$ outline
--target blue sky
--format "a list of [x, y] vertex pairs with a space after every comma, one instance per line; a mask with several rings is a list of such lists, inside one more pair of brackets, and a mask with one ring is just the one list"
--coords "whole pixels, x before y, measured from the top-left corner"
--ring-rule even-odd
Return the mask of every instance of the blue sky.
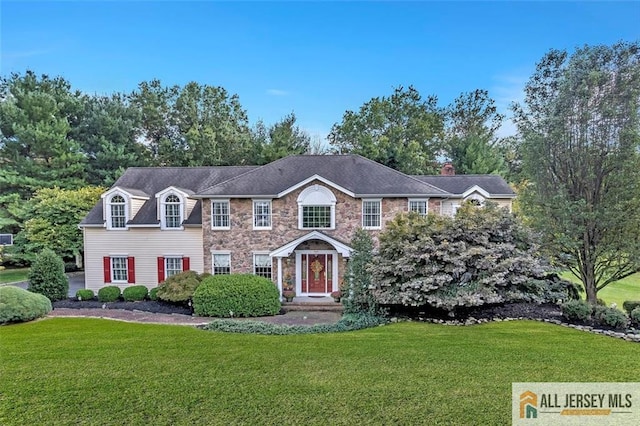
[[[281, 2], [175, 2], [161, 1], [59, 2], [9, 1], [0, 2], [0, 73], [4, 76], [29, 69], [37, 73], [65, 77], [75, 89], [90, 93], [132, 92], [140, 82], [158, 78], [166, 85], [183, 84], [191, 81], [218, 86], [238, 95], [252, 123], [262, 118], [269, 125], [292, 111], [297, 114], [299, 125], [311, 134], [324, 138], [334, 123], [339, 122], [346, 110], [356, 110], [372, 97], [390, 95], [395, 87], [413, 85], [424, 96], [436, 94], [444, 107], [462, 92], [486, 88], [505, 113], [510, 102], [522, 98], [522, 89], [539, 59], [551, 48], [570, 49], [586, 44], [609, 44], [640, 39], [640, 2]], [[512, 133], [513, 127], [506, 124], [503, 134]]]

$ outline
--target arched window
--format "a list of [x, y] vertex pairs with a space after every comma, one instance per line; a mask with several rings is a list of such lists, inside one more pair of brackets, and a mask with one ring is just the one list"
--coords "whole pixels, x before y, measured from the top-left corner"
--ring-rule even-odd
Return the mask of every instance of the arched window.
[[110, 224], [110, 228], [126, 228], [126, 203], [124, 197], [120, 195], [114, 195], [109, 202]]
[[180, 228], [182, 223], [182, 203], [181, 198], [174, 194], [170, 194], [165, 197], [163, 201], [164, 219], [164, 228]]
[[328, 189], [319, 185], [314, 185], [307, 188], [301, 192], [297, 200], [299, 208], [299, 229], [335, 229], [335, 211], [336, 199], [333, 193]]

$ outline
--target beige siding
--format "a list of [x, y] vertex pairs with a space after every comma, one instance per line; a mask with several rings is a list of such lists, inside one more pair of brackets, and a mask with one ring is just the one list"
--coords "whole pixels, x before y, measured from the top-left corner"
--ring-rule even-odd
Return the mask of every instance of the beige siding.
[[[448, 200], [443, 200], [441, 205], [440, 214], [444, 216], [453, 216], [453, 205], [461, 205], [464, 201], [461, 199], [450, 199]], [[485, 201], [489, 201], [494, 203], [501, 207], [509, 209], [510, 212], [512, 208], [512, 199], [488, 199]]]
[[185, 209], [184, 220], [186, 220], [191, 214], [195, 205], [196, 205], [197, 201], [196, 199], [188, 198], [186, 200], [186, 205]]
[[157, 258], [171, 255], [190, 257], [190, 269], [199, 272], [203, 272], [202, 233], [201, 228], [189, 228], [179, 231], [164, 231], [157, 229], [135, 229], [131, 228], [127, 231], [109, 230], [102, 228], [84, 228], [85, 252], [85, 288], [96, 291], [106, 285], [117, 285], [123, 289], [133, 284], [104, 284], [103, 257], [113, 255], [125, 255], [135, 258], [135, 271], [136, 283], [152, 288], [158, 286], [157, 263]]
[[130, 205], [129, 218], [130, 219], [134, 218], [140, 209], [146, 201], [147, 200], [135, 198], [130, 198], [129, 201], [130, 201]]

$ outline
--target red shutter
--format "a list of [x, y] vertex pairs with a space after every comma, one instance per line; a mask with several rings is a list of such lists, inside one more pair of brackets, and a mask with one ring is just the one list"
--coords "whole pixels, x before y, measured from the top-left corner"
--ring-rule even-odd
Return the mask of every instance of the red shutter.
[[111, 262], [110, 257], [103, 257], [103, 270], [104, 282], [107, 283], [111, 283]]
[[127, 260], [127, 265], [128, 283], [135, 283], [135, 258], [133, 257], [128, 257]]
[[164, 282], [165, 278], [165, 272], [164, 257], [158, 257], [157, 259], [158, 279], [158, 283]]
[[182, 262], [182, 269], [183, 271], [187, 271], [190, 270], [190, 261], [189, 257], [183, 257]]

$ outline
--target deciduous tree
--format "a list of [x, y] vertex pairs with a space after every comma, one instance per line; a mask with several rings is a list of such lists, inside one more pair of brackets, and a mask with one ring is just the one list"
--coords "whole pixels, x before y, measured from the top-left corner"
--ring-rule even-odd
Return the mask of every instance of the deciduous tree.
[[443, 111], [437, 107], [437, 99], [434, 95], [423, 99], [417, 90], [411, 86], [406, 90], [402, 87], [396, 88], [391, 96], [373, 98], [362, 106], [357, 112], [346, 110], [341, 123], [334, 124], [328, 137], [329, 142], [335, 152], [340, 154], [351, 153], [358, 154], [405, 173], [414, 174], [428, 174], [437, 171], [436, 157], [444, 127]]
[[530, 220], [546, 236], [546, 245], [559, 264], [569, 269], [584, 285], [588, 301], [595, 305], [598, 291], [609, 284], [636, 272], [640, 266], [640, 151], [640, 43], [621, 42], [611, 46], [583, 46], [570, 55], [567, 51], [551, 50], [544, 56], [527, 84], [524, 105], [515, 105], [518, 128], [521, 135], [524, 166], [530, 180], [523, 198], [523, 206]]

